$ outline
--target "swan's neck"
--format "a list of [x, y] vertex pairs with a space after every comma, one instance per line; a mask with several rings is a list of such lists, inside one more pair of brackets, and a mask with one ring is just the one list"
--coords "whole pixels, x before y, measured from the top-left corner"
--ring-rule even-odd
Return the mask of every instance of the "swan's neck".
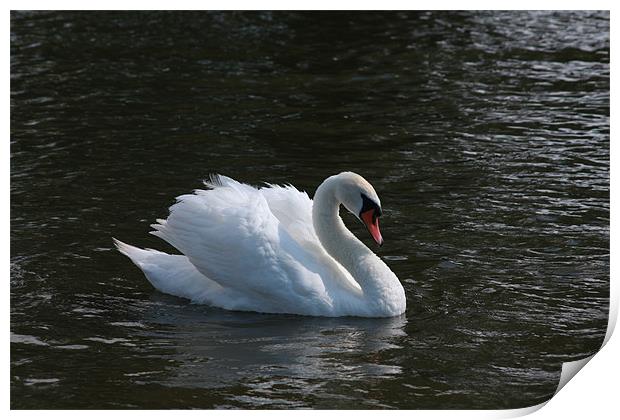
[[313, 202], [313, 225], [319, 239], [326, 251], [348, 271], [358, 283], [362, 289], [365, 298], [370, 303], [377, 303], [383, 305], [394, 300], [395, 294], [404, 297], [404, 292], [398, 279], [385, 263], [348, 230], [339, 215], [340, 201], [337, 197], [337, 177], [331, 177], [324, 181], [317, 190]]

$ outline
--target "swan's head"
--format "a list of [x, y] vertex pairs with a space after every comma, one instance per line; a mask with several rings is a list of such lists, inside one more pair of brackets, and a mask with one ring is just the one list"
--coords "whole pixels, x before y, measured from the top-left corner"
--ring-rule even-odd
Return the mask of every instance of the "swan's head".
[[379, 227], [379, 217], [382, 215], [381, 204], [376, 192], [370, 183], [359, 175], [352, 172], [343, 172], [336, 176], [338, 180], [336, 196], [346, 209], [362, 221], [377, 244], [382, 245], [383, 239]]

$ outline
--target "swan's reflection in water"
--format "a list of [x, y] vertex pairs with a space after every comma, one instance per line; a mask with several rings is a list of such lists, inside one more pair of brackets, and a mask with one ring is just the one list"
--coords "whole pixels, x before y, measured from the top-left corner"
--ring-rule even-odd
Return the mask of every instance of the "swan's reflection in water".
[[158, 295], [152, 297], [158, 301], [145, 316], [149, 323], [158, 324], [157, 332], [149, 335], [149, 343], [157, 348], [155, 352], [168, 360], [170, 368], [165, 381], [167, 386], [200, 387], [213, 387], [228, 386], [242, 382], [250, 383], [265, 378], [281, 377], [291, 381], [319, 379], [342, 380], [353, 380], [371, 377], [383, 378], [399, 374], [401, 370], [396, 357], [389, 354], [389, 350], [402, 348], [399, 342], [407, 339], [403, 329], [407, 322], [405, 316], [384, 319], [342, 318], [326, 318], [263, 314], [226, 311], [188, 303], [166, 296]]

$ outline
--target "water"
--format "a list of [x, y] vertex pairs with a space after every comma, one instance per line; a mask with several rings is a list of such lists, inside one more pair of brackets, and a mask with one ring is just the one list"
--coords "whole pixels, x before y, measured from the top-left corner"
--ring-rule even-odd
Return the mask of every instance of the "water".
[[[11, 408], [290, 408], [517, 408], [546, 401], [557, 387], [561, 363], [589, 355], [599, 348], [605, 332], [609, 299], [609, 12], [232, 13], [117, 13], [11, 13]], [[382, 199], [384, 246], [377, 250], [403, 282], [409, 303], [405, 317], [390, 319], [331, 319], [229, 312], [196, 305], [154, 291], [137, 268], [112, 248], [112, 235], [132, 244], [173, 251], [147, 231], [156, 217], [165, 217], [174, 197], [200, 187], [209, 173], [219, 172], [249, 183], [291, 183], [311, 193], [326, 176], [351, 169], [371, 180]], [[372, 241], [361, 226], [345, 216], [350, 228], [370, 245]]]

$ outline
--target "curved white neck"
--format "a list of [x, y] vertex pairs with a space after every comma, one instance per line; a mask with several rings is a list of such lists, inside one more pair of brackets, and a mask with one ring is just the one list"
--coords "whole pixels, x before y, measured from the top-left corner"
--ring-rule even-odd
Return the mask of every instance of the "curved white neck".
[[[339, 215], [340, 202], [337, 197], [338, 179], [336, 175], [325, 180], [318, 188], [314, 196], [312, 216], [314, 228], [320, 241], [328, 253], [343, 266], [345, 267], [361, 287], [365, 297], [371, 303], [379, 302], [384, 305], [389, 301], [394, 301], [395, 294], [402, 297], [404, 306], [404, 292], [398, 279], [385, 263], [348, 230]], [[399, 306], [402, 302], [396, 302]]]

